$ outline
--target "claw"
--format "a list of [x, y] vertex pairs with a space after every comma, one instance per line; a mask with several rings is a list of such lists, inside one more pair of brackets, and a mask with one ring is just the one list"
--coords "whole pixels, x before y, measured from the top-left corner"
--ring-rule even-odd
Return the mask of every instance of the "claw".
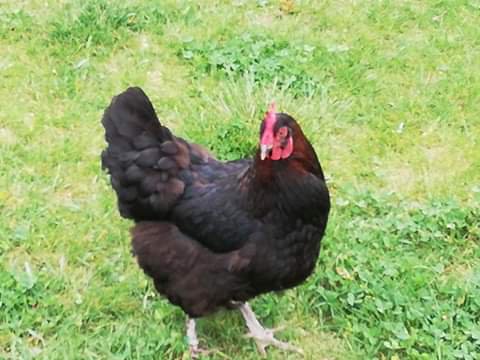
[[202, 348], [198, 346], [194, 347], [195, 346], [190, 346], [189, 349], [191, 358], [194, 359], [200, 359], [198, 358], [202, 355], [206, 356], [210, 354], [211, 352], [212, 351], [208, 350]]
[[266, 355], [266, 347], [270, 345], [287, 351], [294, 351], [299, 353], [303, 355], [304, 354], [303, 350], [287, 343], [279, 340], [274, 337], [275, 332], [285, 328], [284, 326], [273, 329], [264, 328], [258, 321], [247, 302], [239, 307], [240, 310], [246, 322], [249, 331], [246, 335], [246, 337], [254, 339], [260, 353], [264, 358]]
[[274, 335], [275, 329], [264, 328], [263, 331], [258, 331], [254, 333], [248, 333], [246, 337], [253, 338], [255, 341], [258, 349], [262, 356], [266, 357], [266, 346], [273, 346], [281, 349], [287, 351], [292, 351], [297, 352], [303, 355], [304, 354], [303, 350], [290, 344], [286, 342], [281, 341], [275, 338]]

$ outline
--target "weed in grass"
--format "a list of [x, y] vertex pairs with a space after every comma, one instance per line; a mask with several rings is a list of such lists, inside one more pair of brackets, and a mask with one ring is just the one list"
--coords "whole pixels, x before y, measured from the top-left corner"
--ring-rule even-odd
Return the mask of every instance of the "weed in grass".
[[[412, 207], [409, 203], [392, 198], [369, 194], [355, 195], [350, 192], [350, 196], [342, 195], [338, 204], [331, 236], [337, 239], [346, 239], [343, 243], [326, 244], [321, 262], [325, 271], [317, 275], [307, 287], [322, 300], [309, 299], [315, 312], [339, 320], [338, 324], [346, 333], [354, 335], [355, 342], [371, 354], [381, 353], [388, 357], [395, 356], [414, 358], [435, 354], [439, 357], [452, 358], [463, 348], [474, 359], [479, 342], [469, 334], [477, 329], [476, 315], [480, 309], [480, 303], [477, 299], [480, 294], [478, 265], [471, 264], [479, 254], [480, 240], [478, 226], [479, 207], [466, 208], [450, 202], [436, 202]], [[303, 295], [309, 297], [308, 292], [300, 289]], [[459, 265], [464, 261], [467, 270]], [[460, 267], [463, 273], [456, 273]]]
[[310, 96], [314, 94], [320, 84], [302, 68], [302, 65], [312, 60], [315, 47], [308, 45], [300, 45], [292, 46], [286, 41], [279, 41], [257, 34], [245, 34], [240, 36], [236, 36], [223, 42], [210, 41], [199, 43], [192, 40], [183, 43], [183, 46], [178, 55], [195, 66], [195, 74], [210, 73], [220, 73], [227, 76], [241, 77], [250, 73], [255, 82], [263, 86], [268, 86], [273, 83], [280, 88], [289, 91], [298, 96]]
[[[86, 49], [95, 54], [103, 54], [121, 45], [129, 34], [146, 30], [156, 33], [161, 32], [162, 27], [168, 19], [161, 6], [143, 6], [135, 5], [131, 6], [105, 1], [91, 0], [82, 4], [79, 9], [69, 9], [67, 4], [67, 15], [62, 19], [53, 22], [49, 38], [52, 43], [68, 47], [74, 53]], [[58, 55], [65, 56], [64, 50]]]
[[29, 33], [33, 30], [33, 21], [31, 17], [21, 9], [15, 11], [4, 11], [0, 10], [0, 37], [4, 39], [8, 38], [12, 38], [19, 41]]

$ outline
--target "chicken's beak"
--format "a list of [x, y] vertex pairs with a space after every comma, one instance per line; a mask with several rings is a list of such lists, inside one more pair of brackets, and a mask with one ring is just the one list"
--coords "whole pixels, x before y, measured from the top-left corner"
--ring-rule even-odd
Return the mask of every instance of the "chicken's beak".
[[272, 145], [261, 144], [260, 149], [260, 156], [261, 160], [262, 160], [266, 159], [269, 153], [272, 148]]

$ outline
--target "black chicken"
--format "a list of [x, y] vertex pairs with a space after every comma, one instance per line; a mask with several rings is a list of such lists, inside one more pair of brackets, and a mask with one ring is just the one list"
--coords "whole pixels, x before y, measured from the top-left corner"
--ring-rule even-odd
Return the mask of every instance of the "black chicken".
[[313, 148], [294, 119], [288, 114], [276, 113], [273, 103], [261, 124], [259, 149], [254, 158], [225, 162], [218, 161], [204, 149], [175, 136], [159, 122], [151, 102], [140, 88], [130, 88], [113, 99], [102, 119], [108, 145], [102, 154], [102, 165], [110, 173], [112, 185], [117, 195], [120, 214], [136, 222], [132, 230], [132, 246], [140, 267], [153, 279], [156, 289], [187, 314], [187, 334], [192, 355], [199, 352], [194, 319], [211, 313], [221, 308], [239, 308], [261, 353], [265, 355], [265, 346], [272, 345], [288, 350], [300, 350], [274, 338], [273, 331], [262, 327], [246, 301], [263, 293], [291, 288], [303, 282], [312, 272], [319, 254], [320, 242], [326, 227], [330, 206], [329, 194], [321, 167]]

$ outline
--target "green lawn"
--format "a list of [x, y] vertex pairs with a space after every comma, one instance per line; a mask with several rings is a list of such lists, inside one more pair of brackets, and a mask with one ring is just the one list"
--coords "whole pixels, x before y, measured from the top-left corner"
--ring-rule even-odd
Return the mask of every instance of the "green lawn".
[[[267, 295], [253, 301], [253, 307], [267, 326], [287, 325], [280, 337], [304, 348], [308, 359], [480, 359], [480, 0], [411, 1], [324, 1], [316, 0], [104, 1], [9, 0], [0, 2], [0, 359], [188, 359], [183, 313], [156, 296], [152, 286], [130, 256], [129, 233], [130, 222], [120, 219], [107, 177], [101, 170], [99, 156], [105, 144], [100, 119], [112, 96], [132, 85], [141, 85], [154, 102], [161, 121], [178, 134], [206, 146], [224, 160], [252, 154], [258, 140], [258, 125], [269, 101], [275, 99], [279, 108], [297, 118], [313, 143], [327, 173], [333, 201], [331, 217], [316, 272], [304, 285], [279, 295]], [[239, 313], [229, 312], [198, 321], [200, 342], [212, 350], [211, 359], [259, 359], [254, 342], [243, 337], [245, 328]], [[302, 358], [270, 349], [269, 359]]]

